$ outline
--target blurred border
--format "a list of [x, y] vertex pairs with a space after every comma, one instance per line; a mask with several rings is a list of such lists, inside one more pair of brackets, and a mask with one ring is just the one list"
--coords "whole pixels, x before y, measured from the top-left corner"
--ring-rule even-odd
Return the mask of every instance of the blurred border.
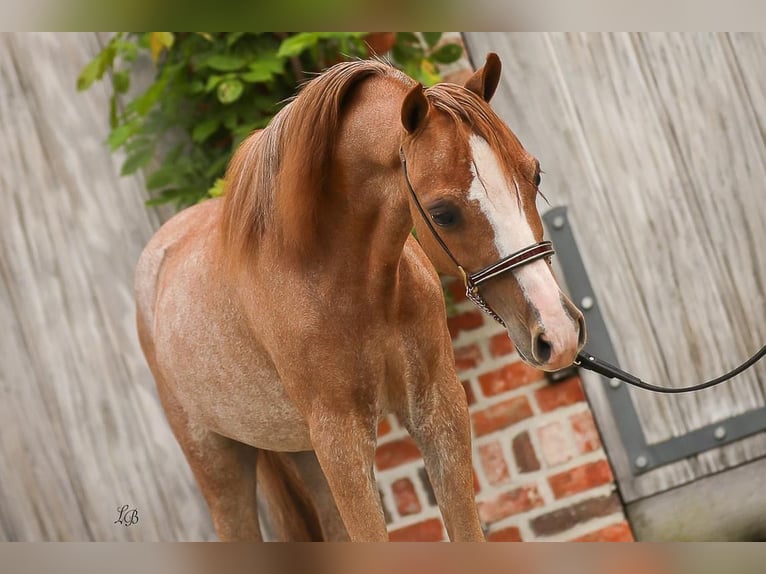
[[204, 10], [205, 5], [194, 0], [183, 2], [179, 0], [135, 0], [131, 2], [110, 3], [99, 0], [0, 0], [3, 30], [25, 31], [39, 29], [62, 31], [105, 29], [226, 29], [231, 27], [253, 31], [273, 29], [327, 29], [331, 28], [431, 30], [462, 29], [492, 31], [591, 30], [612, 29], [634, 31], [708, 31], [734, 29], [741, 31], [759, 31], [766, 22], [766, 4], [753, 0], [730, 0], [726, 3], [709, 0], [650, 0], [639, 2], [626, 0], [423, 0], [416, 2], [401, 0], [286, 0], [282, 2], [228, 2], [219, 5], [215, 11]]
[[469, 572], [535, 574], [721, 574], [725, 572], [740, 574], [761, 573], [766, 555], [766, 545], [750, 543], [704, 544], [557, 544], [532, 543], [523, 545], [481, 544], [398, 543], [384, 544], [317, 544], [303, 543], [298, 546], [277, 544], [257, 545], [222, 544], [20, 544], [0, 544], [0, 565], [5, 573], [55, 572], [59, 574], [107, 573], [116, 574], [141, 572], [151, 568], [167, 574], [203, 574], [211, 571], [224, 572], [253, 571], [324, 574], [387, 574], [395, 570], [399, 574], [421, 574], [426, 571], [444, 574], [460, 574]]

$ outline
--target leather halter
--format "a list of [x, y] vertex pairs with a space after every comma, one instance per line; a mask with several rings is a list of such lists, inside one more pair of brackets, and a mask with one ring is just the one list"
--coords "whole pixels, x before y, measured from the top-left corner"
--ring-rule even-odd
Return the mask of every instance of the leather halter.
[[544, 241], [533, 244], [507, 256], [473, 273], [468, 273], [452, 253], [433, 225], [429, 216], [418, 199], [408, 176], [406, 155], [400, 146], [400, 157], [406, 185], [418, 211], [435, 239], [457, 268], [461, 275], [465, 285], [467, 297], [497, 322], [505, 327], [504, 321], [490, 306], [479, 292], [479, 285], [499, 275], [506, 273], [544, 257], [550, 264], [550, 257], [555, 253], [551, 241]]

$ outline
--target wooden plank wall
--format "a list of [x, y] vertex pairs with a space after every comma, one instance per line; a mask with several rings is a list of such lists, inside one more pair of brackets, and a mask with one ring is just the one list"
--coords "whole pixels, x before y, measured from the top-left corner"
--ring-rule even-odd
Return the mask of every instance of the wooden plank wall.
[[[132, 272], [141, 249], [160, 222], [143, 204], [142, 178], [119, 178], [120, 158], [113, 158], [104, 144], [108, 129], [106, 91], [100, 85], [81, 95], [74, 90], [79, 69], [99, 50], [99, 38], [93, 34], [2, 34], [0, 42], [0, 320], [0, 540], [42, 541], [207, 540], [214, 538], [209, 516], [185, 461], [165, 421], [135, 335]], [[115, 524], [118, 506], [126, 504], [138, 510], [139, 522], [128, 527]]]
[[[568, 204], [576, 236], [622, 366], [650, 381], [684, 385], [715, 376], [739, 363], [766, 343], [766, 119], [766, 36], [759, 34], [551, 34], [469, 33], [465, 40], [477, 65], [488, 51], [499, 52], [505, 70], [493, 105], [540, 162], [545, 172], [542, 188], [554, 205]], [[730, 385], [692, 395], [670, 397], [631, 391], [648, 441], [657, 442], [765, 404], [766, 361]], [[632, 501], [766, 455], [766, 435], [761, 434], [653, 471], [633, 480], [600, 384], [590, 377], [586, 384], [626, 501]]]

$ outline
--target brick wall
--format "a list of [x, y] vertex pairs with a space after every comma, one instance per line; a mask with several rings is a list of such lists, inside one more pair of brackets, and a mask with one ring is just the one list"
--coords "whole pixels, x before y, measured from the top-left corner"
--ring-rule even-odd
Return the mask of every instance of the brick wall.
[[[505, 332], [464, 298], [461, 284], [453, 283], [449, 285], [456, 301], [456, 313], [449, 321], [458, 372], [467, 394], [473, 434], [474, 485], [479, 512], [489, 540], [499, 541], [542, 540], [573, 541], [630, 541], [632, 536], [616, 492], [612, 474], [578, 377], [549, 385], [541, 372], [521, 362]], [[405, 431], [392, 416], [381, 422], [376, 460], [376, 471], [392, 540], [446, 540], [446, 535], [418, 449]]]

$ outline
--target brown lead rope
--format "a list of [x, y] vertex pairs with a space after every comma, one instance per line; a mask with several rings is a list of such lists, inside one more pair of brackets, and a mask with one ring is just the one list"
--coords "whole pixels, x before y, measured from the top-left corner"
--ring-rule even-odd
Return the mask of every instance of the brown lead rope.
[[[505, 323], [481, 296], [478, 289], [479, 284], [499, 275], [541, 258], [549, 258], [555, 253], [550, 241], [545, 241], [532, 245], [517, 252], [472, 274], [467, 273], [454, 256], [434, 227], [428, 215], [422, 206], [410, 182], [407, 169], [407, 162], [403, 149], [400, 147], [400, 156], [404, 177], [409, 192], [417, 209], [433, 236], [460, 272], [466, 288], [466, 296], [483, 311], [505, 328]], [[676, 394], [703, 390], [727, 381], [749, 368], [766, 355], [766, 345], [742, 364], [724, 375], [697, 385], [678, 388], [657, 386], [647, 383], [609, 363], [597, 358], [586, 351], [582, 351], [578, 354], [574, 364], [608, 378], [616, 378], [626, 383], [652, 392], [668, 394]]]

